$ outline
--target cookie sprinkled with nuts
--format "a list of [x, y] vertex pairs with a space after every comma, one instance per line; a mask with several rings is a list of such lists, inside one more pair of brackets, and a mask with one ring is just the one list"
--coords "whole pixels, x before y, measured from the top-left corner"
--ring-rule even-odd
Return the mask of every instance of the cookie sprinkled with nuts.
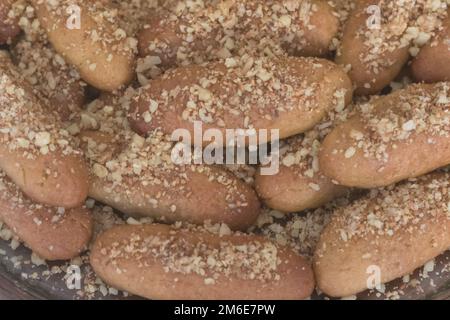
[[392, 61], [385, 61], [383, 58], [386, 53], [392, 52], [398, 49], [412, 46], [410, 52], [414, 57], [423, 45], [427, 43], [436, 33], [442, 26], [442, 21], [447, 15], [447, 2], [443, 0], [430, 1], [426, 0], [414, 0], [398, 1], [380, 0], [378, 4], [380, 15], [380, 19], [379, 24], [369, 29], [365, 24], [358, 33], [359, 37], [364, 40], [364, 44], [367, 48], [369, 54], [360, 57], [361, 62], [369, 66], [376, 75], [379, 70], [393, 63]]
[[354, 142], [354, 148], [363, 150], [366, 157], [375, 157], [379, 160], [388, 161], [388, 155], [387, 151], [388, 147], [394, 145], [398, 142], [407, 142], [414, 135], [425, 133], [430, 136], [443, 137], [447, 137], [450, 133], [450, 129], [449, 125], [450, 119], [449, 109], [450, 105], [450, 85], [446, 82], [434, 84], [432, 88], [425, 89], [420, 85], [410, 85], [405, 89], [394, 92], [396, 99], [385, 99], [386, 103], [380, 108], [375, 108], [373, 103], [384, 98], [376, 97], [367, 103], [362, 104], [358, 106], [364, 127], [368, 134], [363, 134], [357, 131], [352, 132], [351, 137]]
[[426, 232], [424, 221], [431, 221], [441, 219], [450, 219], [449, 194], [450, 183], [448, 173], [435, 176], [425, 176], [393, 186], [371, 190], [368, 195], [346, 207], [340, 208], [335, 213], [333, 224], [340, 226], [335, 231], [340, 233], [340, 239], [345, 242], [350, 241], [354, 238], [362, 238], [368, 235], [381, 236], [392, 236], [398, 232], [408, 233], [412, 235], [415, 233]]
[[[131, 234], [129, 239], [113, 243], [109, 246], [102, 248], [101, 253], [109, 257], [112, 264], [116, 265], [119, 260], [136, 260], [141, 268], [145, 268], [146, 264], [153, 260], [161, 261], [165, 272], [176, 273], [186, 275], [193, 274], [203, 277], [206, 285], [213, 285], [222, 278], [234, 277], [245, 280], [258, 280], [263, 282], [276, 280], [280, 277], [277, 273], [278, 264], [282, 263], [277, 254], [277, 246], [269, 242], [262, 242], [252, 241], [238, 245], [224, 239], [217, 246], [203, 241], [188, 241], [183, 235], [184, 231], [180, 229], [171, 231], [169, 236], [155, 234], [151, 236], [145, 237], [135, 234]], [[120, 274], [127, 271], [117, 267], [116, 272]], [[195, 233], [208, 232], [197, 227]]]
[[[238, 1], [230, 0], [220, 2], [214, 1], [179, 1], [174, 8], [149, 23], [144, 29], [142, 39], [146, 37], [146, 29], [151, 31], [155, 34], [150, 41], [140, 41], [147, 46], [140, 48], [141, 54], [160, 57], [162, 64], [168, 65], [173, 64], [184, 65], [209, 61], [213, 59], [225, 59], [234, 56], [241, 47], [251, 47], [255, 50], [265, 54], [283, 53], [284, 51], [297, 54], [303, 50], [310, 40], [303, 35], [319, 26], [311, 24], [311, 16], [318, 11], [318, 4], [314, 1], [307, 0], [297, 1], [247, 1]], [[169, 39], [164, 39], [166, 29], [174, 33]], [[168, 43], [175, 39], [175, 43]]]
[[0, 68], [3, 72], [0, 76], [0, 95], [1, 117], [0, 121], [1, 133], [0, 140], [11, 150], [21, 150], [25, 156], [31, 159], [38, 154], [45, 155], [57, 150], [61, 150], [63, 154], [75, 154], [79, 152], [73, 148], [75, 144], [70, 134], [59, 126], [59, 116], [53, 111], [45, 109], [39, 100], [27, 90], [27, 85], [20, 82], [21, 74], [18, 70], [13, 67], [8, 57], [2, 52], [0, 55]]

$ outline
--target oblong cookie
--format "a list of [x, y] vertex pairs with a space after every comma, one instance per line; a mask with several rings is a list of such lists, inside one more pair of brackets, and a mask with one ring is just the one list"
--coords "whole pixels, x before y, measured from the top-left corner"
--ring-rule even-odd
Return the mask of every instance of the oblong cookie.
[[40, 205], [28, 199], [6, 176], [3, 172], [0, 172], [0, 220], [7, 224], [21, 240], [40, 257], [46, 260], [67, 260], [77, 256], [86, 249], [92, 234], [93, 223], [89, 210], [83, 207], [67, 210], [63, 208], [59, 208]]
[[46, 109], [32, 92], [26, 83], [22, 81], [19, 71], [13, 66], [7, 54], [0, 52], [0, 110], [1, 114], [0, 121], [0, 166], [19, 188], [29, 197], [36, 202], [53, 206], [72, 208], [78, 207], [83, 204], [87, 196], [88, 188], [88, 171], [84, 158], [69, 133], [61, 127], [59, 115], [53, 111]]
[[134, 52], [136, 43], [129, 38], [124, 30], [118, 27], [115, 10], [108, 2], [99, 0], [86, 2], [82, 1], [62, 0], [56, 2], [45, 0], [32, 0], [32, 4], [35, 9], [41, 25], [47, 33], [49, 40], [60, 55], [77, 68], [81, 76], [86, 82], [99, 89], [107, 91], [113, 91], [130, 82], [134, 75]]
[[361, 110], [343, 123], [339, 125], [326, 137], [319, 155], [320, 167], [323, 173], [340, 184], [352, 187], [370, 188], [390, 185], [405, 179], [420, 176], [450, 163], [449, 127], [450, 117], [449, 109], [450, 105], [450, 84], [446, 82], [434, 84], [420, 84], [412, 85], [386, 96], [375, 97], [367, 103], [356, 106]]
[[163, 225], [145, 225], [143, 226], [121, 226], [110, 229], [97, 238], [92, 249], [90, 261], [95, 271], [104, 281], [113, 286], [150, 299], [303, 299], [309, 296], [314, 288], [314, 279], [309, 265], [304, 259], [289, 249], [278, 247], [269, 241], [260, 237], [238, 234], [220, 236], [201, 230], [178, 229]]
[[[194, 137], [194, 122], [200, 122], [204, 133], [207, 129], [217, 129], [226, 137], [226, 129], [253, 129], [257, 131], [261, 129], [278, 130], [280, 139], [307, 131], [320, 122], [335, 105], [337, 100], [344, 93], [349, 98], [352, 92], [351, 82], [344, 71], [338, 66], [324, 59], [310, 58], [282, 58], [278, 59], [256, 58], [246, 56], [223, 63], [214, 63], [202, 66], [194, 65], [171, 70], [138, 91], [136, 97], [132, 99], [130, 121], [133, 128], [142, 135], [159, 128], [170, 136], [175, 130], [186, 129]], [[261, 139], [257, 143], [265, 143]]]
[[410, 273], [447, 250], [450, 245], [449, 181], [450, 176], [446, 172], [426, 176], [387, 188], [374, 190], [367, 196], [346, 207], [338, 209], [332, 216], [331, 221], [322, 234], [314, 256], [314, 269], [318, 285], [321, 291], [333, 297], [346, 297], [380, 285]]
[[332, 9], [326, 1], [316, 0], [303, 0], [289, 3], [277, 0], [247, 0], [241, 1], [232, 0], [221, 2], [211, 1], [202, 6], [196, 7], [180, 3], [174, 9], [160, 12], [157, 16], [152, 18], [138, 35], [140, 57], [150, 56], [157, 57], [160, 62], [158, 66], [164, 69], [178, 65], [184, 65], [231, 57], [244, 47], [261, 52], [277, 52], [283, 49], [290, 54], [308, 56], [322, 56], [329, 52], [330, 43], [338, 30], [339, 23]]

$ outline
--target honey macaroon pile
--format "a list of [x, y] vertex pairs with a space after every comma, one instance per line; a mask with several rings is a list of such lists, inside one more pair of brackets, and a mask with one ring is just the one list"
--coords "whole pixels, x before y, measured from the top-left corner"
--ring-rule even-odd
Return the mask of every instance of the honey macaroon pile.
[[[449, 177], [444, 168], [450, 164], [449, 141], [450, 76], [446, 70], [450, 56], [449, 0], [361, 0], [355, 1], [297, 0], [242, 1], [232, 0], [137, 0], [129, 1], [3, 0], [0, 9], [0, 218], [35, 254], [48, 261], [69, 260], [83, 253], [101, 283], [150, 299], [306, 299], [316, 291], [331, 297], [348, 297], [373, 288], [409, 274], [450, 248], [450, 222]], [[197, 124], [224, 134], [230, 129], [251, 132], [278, 130], [280, 142], [277, 173], [265, 176], [266, 163], [201, 164], [195, 151], [180, 160], [179, 143], [171, 134], [182, 128], [193, 137]], [[367, 270], [379, 270], [379, 285], [370, 288]], [[276, 146], [271, 136], [258, 143]], [[111, 216], [122, 222], [109, 224]]]

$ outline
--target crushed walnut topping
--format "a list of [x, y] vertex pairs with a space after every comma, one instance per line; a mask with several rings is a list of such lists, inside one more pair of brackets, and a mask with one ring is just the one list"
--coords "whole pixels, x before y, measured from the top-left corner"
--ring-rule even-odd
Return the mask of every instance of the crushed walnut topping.
[[223, 59], [229, 58], [236, 54], [238, 49], [247, 46], [251, 47], [264, 54], [277, 52], [281, 53], [285, 50], [290, 53], [298, 53], [308, 43], [303, 34], [316, 27], [310, 23], [310, 17], [317, 9], [316, 4], [308, 0], [297, 1], [289, 0], [282, 1], [266, 0], [247, 0], [241, 1], [230, 0], [226, 1], [180, 1], [157, 20], [143, 27], [154, 30], [172, 30], [179, 41], [179, 45], [174, 47], [158, 37], [149, 43], [148, 50], [151, 56], [158, 56], [164, 61], [173, 61], [180, 65], [184, 65], [203, 62], [218, 58]]
[[340, 25], [338, 33], [333, 39], [330, 45], [330, 51], [337, 51], [340, 47], [341, 39], [342, 39], [346, 23], [351, 13], [355, 7], [355, 0], [331, 0], [327, 2], [334, 10], [334, 15], [339, 19]]
[[82, 0], [39, 0], [35, 2], [39, 5], [44, 5], [55, 20], [53, 24], [48, 26], [49, 29], [58, 28], [62, 25], [66, 25], [71, 13], [70, 7], [76, 5], [80, 7], [82, 15], [87, 15], [96, 23], [94, 28], [85, 30], [85, 38], [90, 40], [93, 44], [98, 44], [103, 48], [121, 55], [128, 56], [135, 53], [137, 49], [137, 40], [131, 36], [127, 34], [125, 30], [120, 27], [121, 21], [119, 13], [119, 9], [112, 4], [104, 1], [98, 0], [89, 1], [89, 4]]
[[28, 87], [20, 81], [20, 72], [12, 64], [6, 54], [0, 52], [0, 115], [0, 140], [2, 144], [7, 145], [10, 150], [19, 150], [23, 152], [23, 155], [31, 159], [35, 158], [37, 154], [44, 155], [54, 152], [58, 150], [64, 154], [74, 154], [79, 152], [72, 147], [76, 145], [70, 134], [59, 126], [59, 118], [58, 114], [51, 110], [47, 110], [36, 97], [28, 91]]
[[363, 40], [365, 46], [367, 47], [368, 53], [360, 57], [361, 62], [368, 66], [373, 73], [377, 74], [382, 69], [391, 66], [394, 62], [384, 58], [386, 54], [402, 48], [410, 47], [410, 53], [415, 56], [421, 47], [427, 43], [442, 27], [442, 20], [446, 18], [448, 5], [447, 0], [404, 0], [400, 1], [380, 0], [378, 4], [381, 16], [381, 20], [379, 25], [369, 29], [364, 23], [356, 35]]
[[233, 165], [229, 164], [231, 165], [225, 165], [225, 168], [232, 173], [238, 178], [242, 180], [252, 187], [254, 186], [254, 178], [257, 170], [255, 166], [251, 165], [243, 164], [237, 164]]
[[[285, 140], [280, 143], [280, 161], [281, 165], [292, 169], [294, 173], [300, 177], [306, 177], [312, 179], [317, 176], [323, 177], [320, 171], [318, 155], [324, 138], [328, 135], [337, 124], [346, 120], [352, 108], [345, 108], [345, 99], [346, 93], [344, 88], [335, 93], [333, 102], [334, 108], [327, 115], [325, 119], [311, 130], [303, 134], [292, 137]], [[315, 191], [320, 192], [320, 188]], [[313, 189], [317, 186], [311, 186]]]
[[[128, 35], [133, 36], [143, 27], [148, 20], [160, 14], [164, 10], [166, 10], [181, 0], [134, 0], [130, 1], [112, 0], [110, 2], [113, 8], [117, 10], [118, 21], [119, 25]], [[194, 2], [193, 0], [188, 2]]]
[[263, 212], [259, 217], [255, 226], [251, 228], [251, 231], [260, 234], [281, 246], [287, 246], [299, 253], [308, 258], [312, 258], [315, 249], [323, 229], [329, 222], [332, 211], [336, 208], [348, 205], [349, 201], [345, 197], [334, 201], [321, 208], [309, 211], [299, 214], [299, 213], [287, 215], [277, 211], [264, 208]]
[[74, 112], [79, 111], [85, 101], [85, 90], [86, 85], [75, 68], [66, 62], [64, 58], [55, 51], [48, 39], [46, 32], [41, 26], [36, 16], [35, 9], [29, 5], [24, 5], [21, 13], [18, 17], [20, 26], [24, 32], [24, 36], [17, 41], [11, 49], [13, 56], [13, 61], [21, 71], [21, 75], [25, 81], [29, 83], [34, 93], [40, 100], [54, 108], [59, 112], [64, 120], [70, 118]]
[[[225, 64], [215, 63], [204, 66], [193, 66], [171, 70], [139, 90], [139, 101], [146, 101], [155, 100], [160, 107], [155, 110], [140, 110], [131, 116], [135, 118], [141, 118], [147, 123], [155, 127], [163, 119], [165, 112], [171, 109], [181, 115], [182, 120], [190, 122], [200, 121], [205, 124], [214, 125], [218, 128], [225, 128], [225, 117], [234, 118], [241, 123], [237, 128], [252, 129], [256, 127], [256, 122], [262, 120], [269, 121], [277, 118], [279, 114], [295, 110], [300, 110], [308, 112], [316, 109], [320, 98], [317, 94], [324, 84], [310, 80], [316, 75], [331, 70], [332, 65], [323, 63], [320, 59], [313, 58], [275, 59], [245, 55], [228, 59]], [[169, 87], [157, 93], [151, 87], [160, 82], [165, 82]], [[308, 71], [298, 73], [297, 63], [307, 62], [310, 67]], [[176, 86], [175, 79], [180, 83]]]
[[392, 236], [397, 232], [406, 232], [412, 234], [425, 232], [425, 221], [431, 221], [442, 217], [450, 220], [450, 182], [448, 173], [434, 177], [424, 176], [417, 179], [413, 179], [395, 186], [371, 190], [368, 195], [344, 208], [339, 209], [334, 214], [336, 226], [339, 226], [340, 239], [348, 241], [355, 237], [361, 238], [368, 235], [385, 236]]
[[[398, 142], [408, 142], [413, 135], [425, 133], [430, 136], [448, 137], [450, 133], [450, 85], [447, 81], [442, 83], [434, 84], [432, 88], [424, 88], [420, 85], [411, 85], [392, 94], [395, 98], [388, 97], [376, 97], [367, 102], [357, 106], [366, 131], [364, 134], [355, 130], [350, 134], [350, 138], [354, 141], [353, 147], [364, 151], [364, 157], [374, 157], [381, 161], [388, 161], [388, 147], [393, 145]], [[375, 104], [379, 99], [383, 99], [384, 103], [375, 109]]]
[[[163, 265], [165, 272], [169, 272], [185, 274], [195, 274], [204, 278], [207, 284], [214, 284], [222, 278], [235, 277], [242, 279], [258, 280], [263, 282], [277, 280], [281, 276], [277, 273], [278, 265], [282, 263], [278, 255], [278, 249], [276, 245], [269, 242], [251, 241], [241, 244], [236, 244], [225, 238], [217, 245], [202, 241], [188, 241], [183, 235], [183, 229], [170, 231], [170, 235], [155, 235], [144, 237], [138, 234], [131, 234], [129, 238], [112, 244], [102, 249], [101, 253], [109, 257], [111, 265], [116, 266], [116, 272], [120, 273], [127, 272], [119, 268], [118, 261], [131, 259], [137, 260], [140, 268], [144, 268], [154, 260], [156, 260]], [[198, 227], [195, 232], [202, 232]]]

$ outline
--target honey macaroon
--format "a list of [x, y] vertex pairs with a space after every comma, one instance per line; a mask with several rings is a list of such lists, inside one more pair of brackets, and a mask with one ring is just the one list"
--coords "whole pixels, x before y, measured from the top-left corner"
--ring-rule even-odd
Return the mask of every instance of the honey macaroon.
[[372, 190], [368, 195], [347, 206], [335, 210], [317, 245], [313, 265], [318, 287], [324, 293], [333, 297], [347, 297], [369, 289], [380, 288], [382, 284], [411, 273], [447, 250], [450, 246], [449, 173], [436, 173], [408, 181], [395, 186]]
[[0, 55], [0, 111], [2, 115], [0, 119], [0, 138], [1, 142], [0, 151], [0, 167], [19, 188], [30, 198], [36, 202], [57, 207], [74, 208], [83, 204], [87, 196], [88, 190], [88, 169], [82, 154], [77, 145], [68, 132], [62, 128], [60, 117], [56, 112], [46, 108], [34, 94], [28, 84], [22, 80], [20, 70], [13, 66], [8, 54], [2, 51]]
[[158, 67], [165, 69], [175, 66], [185, 65], [232, 57], [243, 47], [251, 47], [262, 54], [277, 54], [285, 52], [291, 55], [312, 56], [323, 56], [327, 54], [332, 40], [338, 30], [338, 20], [335, 16], [333, 11], [326, 1], [311, 0], [293, 1], [289, 2], [276, 0], [247, 0], [241, 1], [230, 0], [221, 2], [215, 1], [203, 1], [203, 6], [191, 5], [184, 1], [178, 2], [174, 9], [161, 12], [151, 18], [138, 35], [139, 43], [139, 53], [141, 57], [151, 56], [159, 59]]
[[39, 204], [27, 198], [17, 186], [2, 172], [0, 172], [0, 220], [4, 222], [28, 247], [40, 257], [46, 260], [52, 261], [61, 260], [67, 260], [75, 257], [86, 250], [92, 234], [93, 223], [88, 209], [82, 206], [74, 209], [65, 209], [61, 207], [53, 207]]
[[112, 228], [98, 237], [92, 249], [90, 260], [95, 271], [106, 283], [140, 296], [152, 299], [276, 299], [304, 299], [310, 296], [314, 289], [314, 280], [312, 271], [306, 260], [290, 249], [278, 246], [261, 237], [241, 234], [213, 234], [201, 228], [175, 228], [168, 225], [119, 226]]
[[336, 58], [336, 62], [346, 67], [349, 71], [349, 75], [355, 87], [355, 94], [360, 95], [369, 95], [378, 93], [395, 79], [409, 59], [410, 55], [415, 56], [420, 49], [434, 36], [441, 26], [443, 21], [447, 16], [447, 1], [408, 0], [404, 1], [374, 0], [357, 1], [355, 7], [346, 23], [341, 43]]
[[115, 10], [110, 1], [89, 1], [89, 3], [80, 0], [74, 1], [65, 0], [56, 2], [45, 0], [33, 0], [31, 2], [35, 10], [41, 26], [47, 32], [49, 40], [57, 52], [69, 63], [75, 66], [84, 81], [101, 90], [108, 91], [113, 91], [132, 82], [135, 60], [136, 40], [128, 36], [125, 31], [118, 26], [118, 19], [115, 14]]
[[[230, 58], [223, 63], [217, 62], [201, 66], [194, 65], [172, 69], [138, 90], [130, 105], [130, 121], [134, 130], [143, 135], [157, 128], [169, 136], [177, 129], [185, 129], [190, 133], [191, 137], [195, 137], [194, 122], [201, 123], [203, 131], [210, 129], [219, 130], [224, 138], [228, 129], [239, 130], [278, 130], [280, 140], [301, 133], [312, 128], [324, 118], [328, 112], [334, 108], [335, 96], [343, 91], [350, 98], [352, 91], [351, 83], [345, 72], [338, 66], [327, 60], [316, 58], [301, 58], [287, 57], [276, 59], [252, 57], [250, 54], [239, 58]], [[269, 136], [266, 140], [260, 138], [259, 144], [264, 143], [271, 139]]]
[[385, 186], [410, 178], [417, 177], [449, 164], [450, 160], [448, 137], [450, 133], [449, 120], [450, 92], [450, 84], [446, 82], [432, 84], [414, 84], [385, 96], [375, 96], [369, 102], [358, 104], [355, 108], [360, 110], [355, 115], [333, 129], [324, 141], [319, 156], [320, 168], [324, 174], [338, 183], [350, 187], [370, 188]]

